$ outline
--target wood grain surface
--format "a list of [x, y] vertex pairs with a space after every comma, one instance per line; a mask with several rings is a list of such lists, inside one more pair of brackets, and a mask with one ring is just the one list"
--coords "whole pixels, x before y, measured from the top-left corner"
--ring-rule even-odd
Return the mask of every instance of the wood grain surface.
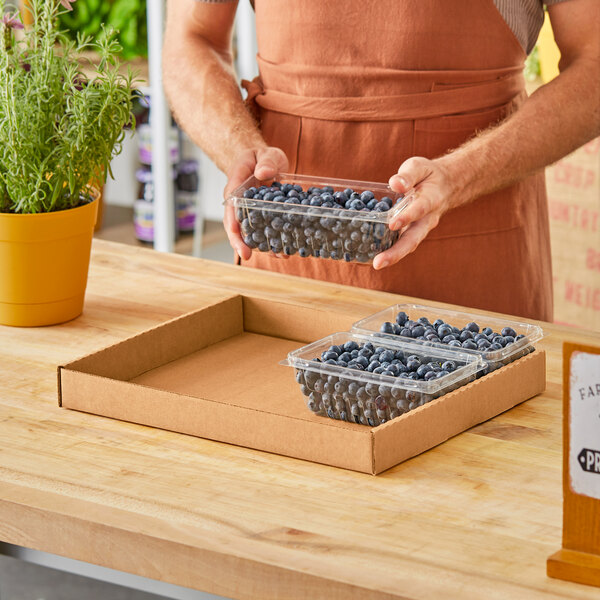
[[600, 335], [542, 323], [546, 336], [537, 346], [547, 351], [548, 386], [543, 394], [376, 477], [58, 408], [57, 403], [56, 366], [237, 291], [337, 310], [364, 308], [364, 315], [409, 298], [283, 276], [95, 240], [84, 314], [70, 323], [37, 329], [0, 328], [0, 540], [234, 598], [245, 599], [436, 599], [485, 600], [573, 598], [598, 598], [598, 589], [546, 577], [546, 558], [561, 545], [562, 510], [561, 371], [562, 340], [599, 345]]

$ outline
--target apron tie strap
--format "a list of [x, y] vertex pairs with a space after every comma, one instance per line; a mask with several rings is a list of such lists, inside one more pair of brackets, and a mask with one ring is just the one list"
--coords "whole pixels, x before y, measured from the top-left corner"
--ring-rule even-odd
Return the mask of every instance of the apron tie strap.
[[304, 96], [269, 88], [265, 89], [258, 78], [244, 85], [249, 93], [247, 102], [251, 111], [257, 114], [256, 105], [269, 110], [298, 116], [331, 121], [389, 121], [421, 119], [463, 113], [496, 107], [508, 103], [524, 91], [524, 81], [522, 73], [518, 72], [489, 81], [448, 89], [435, 89], [431, 91], [394, 95], [327, 97]]
[[246, 107], [257, 123], [260, 123], [260, 113], [258, 104], [256, 100], [257, 96], [266, 93], [259, 75], [251, 81], [244, 79], [241, 82], [242, 87], [246, 90], [247, 94], [245, 101]]

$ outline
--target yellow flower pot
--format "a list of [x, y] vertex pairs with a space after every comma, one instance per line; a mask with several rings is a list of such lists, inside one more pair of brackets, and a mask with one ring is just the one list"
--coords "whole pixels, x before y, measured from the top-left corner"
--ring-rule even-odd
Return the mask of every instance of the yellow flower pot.
[[82, 313], [86, 286], [92, 238], [97, 215], [99, 193], [93, 192], [94, 200], [86, 205], [62, 211], [36, 214], [10, 214], [0, 213], [0, 324], [14, 326], [38, 326], [55, 324], [71, 320]]

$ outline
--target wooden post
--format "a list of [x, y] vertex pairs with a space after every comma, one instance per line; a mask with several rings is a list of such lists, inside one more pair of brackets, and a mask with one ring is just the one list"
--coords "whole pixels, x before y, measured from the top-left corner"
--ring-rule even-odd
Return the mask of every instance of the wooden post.
[[563, 533], [562, 549], [547, 559], [547, 576], [600, 587], [600, 348], [564, 343], [563, 348]]

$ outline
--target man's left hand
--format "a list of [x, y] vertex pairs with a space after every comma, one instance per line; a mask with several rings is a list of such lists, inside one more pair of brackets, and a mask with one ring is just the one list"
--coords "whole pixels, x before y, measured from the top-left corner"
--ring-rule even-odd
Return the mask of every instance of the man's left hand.
[[421, 157], [412, 157], [404, 162], [400, 167], [397, 174], [390, 177], [389, 184], [394, 192], [405, 193], [414, 187], [414, 195], [407, 207], [390, 221], [390, 229], [400, 231], [401, 235], [399, 239], [392, 247], [376, 256], [373, 262], [373, 267], [378, 270], [396, 263], [416, 249], [432, 229], [436, 227], [442, 215], [452, 207], [462, 203], [456, 200], [455, 187], [448, 172], [439, 160], [431, 160]]

